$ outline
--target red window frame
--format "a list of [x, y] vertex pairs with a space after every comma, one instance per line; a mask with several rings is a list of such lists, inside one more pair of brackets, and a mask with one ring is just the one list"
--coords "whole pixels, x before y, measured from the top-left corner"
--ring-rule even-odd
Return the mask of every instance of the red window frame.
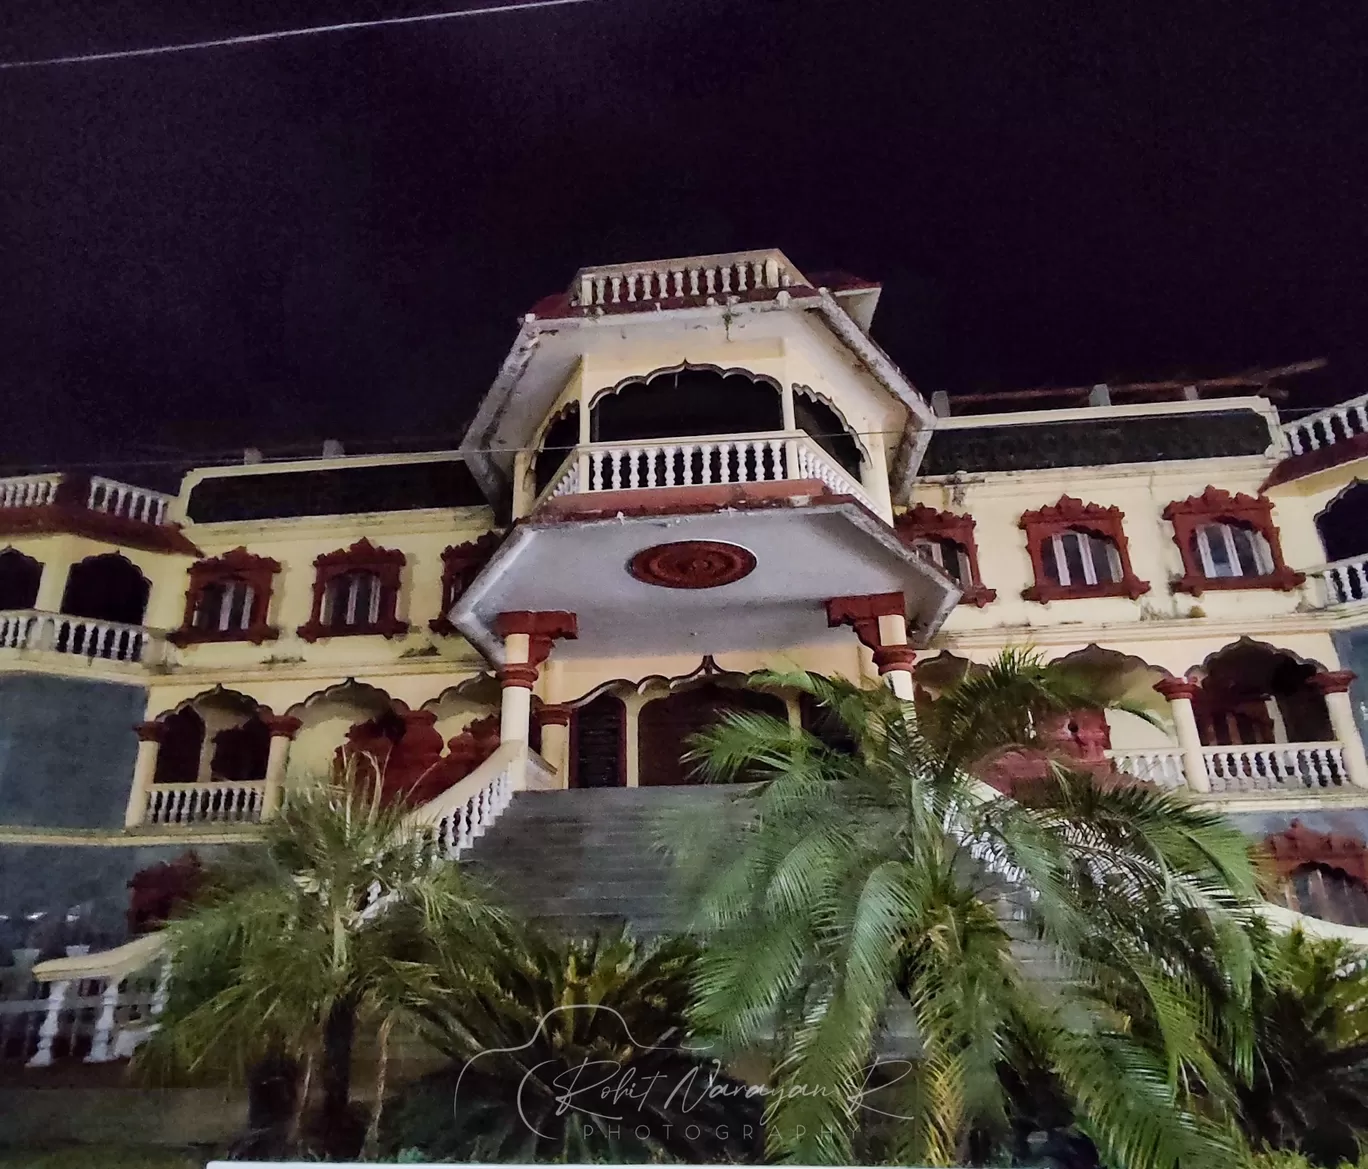
[[976, 522], [972, 516], [937, 510], [919, 502], [895, 518], [894, 525], [901, 538], [910, 547], [919, 539], [937, 539], [951, 541], [963, 549], [968, 559], [971, 583], [963, 589], [959, 602], [981, 608], [997, 598], [996, 591], [983, 585], [980, 570], [975, 537]]
[[[1305, 574], [1293, 570], [1286, 565], [1277, 528], [1272, 519], [1272, 501], [1265, 497], [1231, 493], [1209, 485], [1201, 494], [1169, 503], [1161, 515], [1172, 523], [1184, 570], [1183, 575], [1171, 583], [1173, 591], [1198, 595], [1210, 590], [1269, 589], [1291, 592], [1306, 580]], [[1260, 534], [1266, 542], [1273, 564], [1273, 571], [1256, 576], [1207, 577], [1194, 545], [1199, 529], [1215, 522], [1247, 527]]]
[[[1115, 506], [1105, 507], [1065, 495], [1055, 504], [1023, 513], [1018, 526], [1025, 532], [1036, 583], [1022, 591], [1023, 599], [1044, 603], [1054, 600], [1122, 596], [1136, 599], [1151, 589], [1150, 584], [1137, 578], [1132, 568], [1127, 538], [1124, 531], [1124, 513]], [[1118, 552], [1121, 568], [1121, 580], [1112, 582], [1061, 584], [1050, 579], [1045, 570], [1046, 543], [1054, 536], [1071, 530], [1082, 530], [1110, 541]]]
[[490, 559], [502, 538], [498, 532], [490, 531], [476, 539], [462, 544], [449, 546], [442, 553], [442, 599], [440, 615], [429, 622], [429, 627], [433, 632], [443, 635], [452, 635], [457, 631], [447, 616], [453, 606]]
[[[201, 643], [245, 641], [256, 645], [279, 637], [279, 630], [267, 622], [273, 589], [273, 578], [281, 569], [280, 563], [272, 558], [257, 556], [240, 546], [218, 557], [198, 561], [188, 568], [190, 578], [182, 626], [169, 635], [169, 640], [179, 646]], [[210, 587], [239, 581], [253, 590], [248, 622], [245, 627], [217, 630], [206, 630], [195, 627], [195, 617]]]
[[[407, 633], [410, 624], [397, 618], [396, 612], [405, 557], [401, 551], [377, 547], [364, 537], [349, 547], [321, 555], [313, 562], [316, 570], [310, 621], [298, 628], [297, 633], [303, 640], [312, 642], [325, 637], [379, 635], [390, 638]], [[376, 620], [342, 627], [323, 624], [323, 608], [329, 584], [337, 578], [355, 572], [373, 573], [379, 580], [380, 592]]]

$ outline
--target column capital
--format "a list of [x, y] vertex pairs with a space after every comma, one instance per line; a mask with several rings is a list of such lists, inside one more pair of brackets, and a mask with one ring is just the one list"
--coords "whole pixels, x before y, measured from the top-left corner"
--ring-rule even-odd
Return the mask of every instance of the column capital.
[[542, 728], [550, 725], [567, 726], [571, 720], [572, 708], [567, 704], [542, 704], [533, 712], [533, 716]]
[[1309, 684], [1324, 696], [1332, 694], [1346, 693], [1357, 676], [1353, 671], [1342, 670], [1320, 672], [1312, 675], [1308, 680]]
[[132, 725], [139, 741], [160, 743], [163, 739], [166, 732], [166, 725], [160, 721], [155, 720]]
[[874, 648], [873, 659], [880, 675], [886, 675], [894, 671], [911, 671], [916, 658], [916, 650], [905, 645]]
[[[506, 611], [496, 617], [495, 630], [502, 639], [519, 633], [528, 636], [528, 666], [539, 667], [549, 656], [553, 641], [561, 639], [572, 640], [577, 639], [577, 614], [565, 611]], [[501, 680], [504, 673], [509, 667], [501, 669]], [[518, 686], [524, 683], [514, 682]]]
[[861, 643], [871, 650], [877, 650], [882, 644], [878, 626], [878, 618], [885, 616], [904, 616], [907, 609], [903, 593], [890, 593], [830, 598], [825, 604], [829, 628], [850, 624]]
[[539, 666], [530, 662], [506, 664], [498, 668], [497, 674], [501, 687], [505, 689], [516, 687], [531, 689], [535, 686], [539, 673]]
[[1165, 678], [1154, 684], [1153, 689], [1171, 702], [1177, 699], [1183, 699], [1191, 701], [1201, 686], [1201, 682], [1185, 677]]
[[301, 720], [295, 716], [267, 714], [263, 712], [259, 717], [268, 730], [272, 738], [280, 737], [292, 740], [302, 725]]

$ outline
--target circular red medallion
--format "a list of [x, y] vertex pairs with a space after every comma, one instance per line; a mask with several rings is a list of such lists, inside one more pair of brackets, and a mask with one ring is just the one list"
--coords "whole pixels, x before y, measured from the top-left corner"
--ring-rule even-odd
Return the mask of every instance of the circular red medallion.
[[681, 541], [650, 547], [639, 552], [629, 561], [628, 570], [633, 577], [647, 584], [680, 589], [706, 589], [728, 584], [748, 576], [756, 566], [756, 557], [745, 548], [733, 544], [711, 541]]

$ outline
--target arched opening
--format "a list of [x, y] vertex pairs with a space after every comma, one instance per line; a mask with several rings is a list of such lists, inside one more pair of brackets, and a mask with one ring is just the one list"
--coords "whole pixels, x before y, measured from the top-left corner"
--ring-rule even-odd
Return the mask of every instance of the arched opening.
[[270, 731], [258, 713], [253, 712], [244, 722], [217, 732], [213, 738], [214, 747], [210, 765], [212, 778], [238, 782], [258, 781], [265, 778], [271, 738]]
[[759, 691], [706, 682], [647, 703], [641, 710], [638, 719], [639, 765], [639, 785], [644, 786], [678, 785], [701, 782], [694, 765], [683, 758], [692, 748], [692, 738], [730, 713], [746, 711], [787, 718], [787, 706], [780, 697]]
[[0, 552], [0, 611], [30, 609], [36, 604], [43, 566], [39, 561], [11, 548]]
[[1284, 896], [1288, 907], [1313, 917], [1348, 926], [1368, 926], [1368, 885], [1337, 868], [1323, 863], [1310, 863], [1298, 867], [1285, 879]]
[[591, 407], [591, 440], [598, 443], [667, 438], [780, 431], [784, 422], [780, 390], [771, 380], [744, 372], [685, 366], [633, 379], [596, 397]]
[[574, 710], [571, 722], [570, 758], [572, 762], [570, 786], [577, 788], [618, 787], [626, 784], [625, 733], [625, 709], [622, 700], [614, 694], [605, 692]]
[[186, 706], [160, 719], [163, 728], [154, 775], [154, 783], [193, 783], [198, 779], [205, 734], [205, 721], [192, 706]]
[[549, 484], [569, 453], [579, 442], [580, 409], [578, 402], [572, 402], [561, 411], [547, 427], [533, 465], [535, 492], [538, 496]]
[[88, 558], [74, 565], [70, 570], [62, 599], [61, 612], [68, 615], [140, 626], [143, 622], [150, 588], [149, 582], [133, 564], [119, 554], [111, 553]]
[[1123, 580], [1124, 569], [1119, 550], [1114, 541], [1107, 537], [1080, 527], [1076, 527], [1047, 536], [1043, 546], [1043, 569], [1048, 582], [1063, 587], [1092, 586], [1119, 583]]
[[842, 467], [858, 480], [861, 476], [862, 458], [859, 446], [840, 414], [830, 406], [802, 388], [796, 387], [793, 394], [794, 416], [797, 427], [806, 433]]
[[1338, 495], [1316, 518], [1315, 522], [1323, 543], [1328, 561], [1335, 562], [1368, 554], [1368, 482], [1356, 482]]
[[1308, 680], [1319, 671], [1315, 665], [1301, 662], [1290, 653], [1244, 639], [1220, 651], [1205, 663], [1204, 678], [1192, 704], [1204, 745], [1243, 745], [1324, 742], [1334, 739], [1325, 699]]

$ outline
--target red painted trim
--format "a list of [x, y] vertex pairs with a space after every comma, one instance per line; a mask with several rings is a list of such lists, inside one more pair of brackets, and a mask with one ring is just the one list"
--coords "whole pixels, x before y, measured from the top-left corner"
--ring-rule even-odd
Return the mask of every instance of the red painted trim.
[[[1272, 501], [1263, 496], [1255, 497], [1243, 493], [1235, 495], [1213, 486], [1208, 486], [1201, 494], [1168, 504], [1161, 515], [1174, 526], [1174, 537], [1184, 564], [1184, 574], [1172, 583], [1173, 591], [1201, 595], [1203, 591], [1219, 590], [1270, 589], [1290, 592], [1306, 580], [1305, 574], [1290, 569], [1285, 563], [1278, 530], [1272, 519]], [[1260, 533], [1268, 543], [1274, 564], [1274, 572], [1260, 577], [1207, 578], [1194, 545], [1197, 529], [1206, 524], [1221, 521], [1245, 525]]]
[[1332, 694], [1348, 692], [1357, 675], [1351, 670], [1321, 672], [1311, 675], [1307, 680], [1311, 686], [1319, 692], [1322, 696]]
[[532, 663], [514, 663], [501, 666], [498, 670], [498, 677], [502, 688], [518, 687], [530, 689], [534, 687], [539, 675], [539, 665]]
[[702, 513], [743, 506], [792, 506], [791, 497], [827, 496], [844, 500], [851, 496], [834, 496], [820, 479], [803, 479], [703, 486], [642, 488], [565, 494], [547, 501], [536, 510], [538, 519], [550, 515], [582, 516], [602, 514], [650, 515], [660, 513]]
[[502, 541], [503, 535], [496, 531], [489, 531], [472, 541], [447, 547], [442, 554], [442, 598], [440, 615], [429, 622], [429, 629], [445, 636], [456, 632], [447, 615], [463, 593], [468, 589]]
[[902, 593], [893, 592], [883, 594], [830, 598], [825, 604], [829, 628], [850, 624], [861, 643], [871, 650], [877, 650], [882, 645], [878, 627], [878, 618], [884, 616], [905, 616], [905, 600]]
[[571, 723], [572, 709], [569, 704], [543, 704], [533, 712], [533, 717], [544, 727], [550, 725], [567, 726]]
[[922, 504], [917, 504], [895, 517], [894, 526], [900, 536], [910, 548], [918, 538], [946, 539], [952, 541], [964, 549], [969, 561], [971, 582], [962, 592], [958, 604], [973, 604], [981, 609], [996, 598], [996, 591], [983, 585], [978, 558], [975, 533], [976, 521], [972, 516], [937, 510]]
[[873, 660], [881, 676], [896, 671], [911, 671], [916, 657], [916, 651], [908, 646], [877, 647], [873, 653]]
[[653, 586], [677, 589], [705, 589], [719, 587], [738, 581], [749, 575], [756, 567], [756, 557], [748, 549], [735, 544], [716, 541], [686, 540], [652, 546], [635, 554], [628, 563], [628, 572], [637, 580]]
[[[389, 638], [407, 633], [410, 624], [397, 619], [396, 610], [405, 556], [401, 551], [377, 547], [364, 537], [351, 546], [321, 555], [313, 561], [316, 571], [310, 620], [296, 631], [303, 640], [312, 642], [324, 637], [379, 635]], [[340, 628], [323, 625], [321, 618], [323, 604], [329, 581], [350, 571], [370, 571], [380, 579], [381, 589], [378, 620], [373, 623]]]
[[100, 542], [148, 551], [200, 556], [201, 550], [184, 535], [178, 524], [151, 524], [92, 510], [80, 504], [58, 502], [47, 506], [0, 509], [0, 536], [66, 533], [83, 536]]
[[281, 737], [293, 739], [302, 725], [302, 721], [298, 718], [286, 715], [276, 715], [258, 711], [258, 716], [267, 728], [271, 737]]
[[164, 738], [166, 731], [166, 725], [160, 721], [150, 721], [133, 725], [133, 729], [139, 741], [151, 741], [160, 743]]
[[[1134, 575], [1129, 554], [1128, 541], [1124, 531], [1124, 513], [1115, 506], [1105, 507], [1063, 495], [1056, 504], [1023, 513], [1018, 526], [1025, 531], [1036, 583], [1021, 592], [1024, 599], [1043, 603], [1054, 600], [1115, 596], [1123, 596], [1135, 599], [1149, 591], [1151, 586]], [[1085, 530], [1110, 540], [1117, 547], [1122, 567], [1122, 581], [1093, 585], [1081, 584], [1061, 585], [1050, 580], [1044, 569], [1044, 546], [1051, 536], [1074, 529]]]
[[1201, 684], [1191, 679], [1184, 677], [1182, 678], [1165, 678], [1154, 684], [1153, 689], [1170, 701], [1179, 698], [1185, 698], [1191, 701], [1201, 689]]
[[[169, 635], [168, 640], [179, 646], [200, 643], [245, 641], [258, 644], [278, 638], [279, 630], [269, 624], [267, 619], [273, 588], [273, 578], [281, 569], [280, 563], [273, 559], [254, 555], [241, 546], [218, 557], [199, 561], [189, 567], [190, 584], [187, 592], [182, 627]], [[248, 627], [229, 630], [199, 630], [193, 626], [194, 616], [208, 586], [241, 580], [253, 589], [252, 608]]]
[[1347, 835], [1316, 832], [1295, 819], [1283, 833], [1269, 835], [1264, 844], [1279, 874], [1286, 879], [1305, 865], [1320, 864], [1339, 870], [1352, 879], [1368, 883], [1368, 849], [1363, 840]]

